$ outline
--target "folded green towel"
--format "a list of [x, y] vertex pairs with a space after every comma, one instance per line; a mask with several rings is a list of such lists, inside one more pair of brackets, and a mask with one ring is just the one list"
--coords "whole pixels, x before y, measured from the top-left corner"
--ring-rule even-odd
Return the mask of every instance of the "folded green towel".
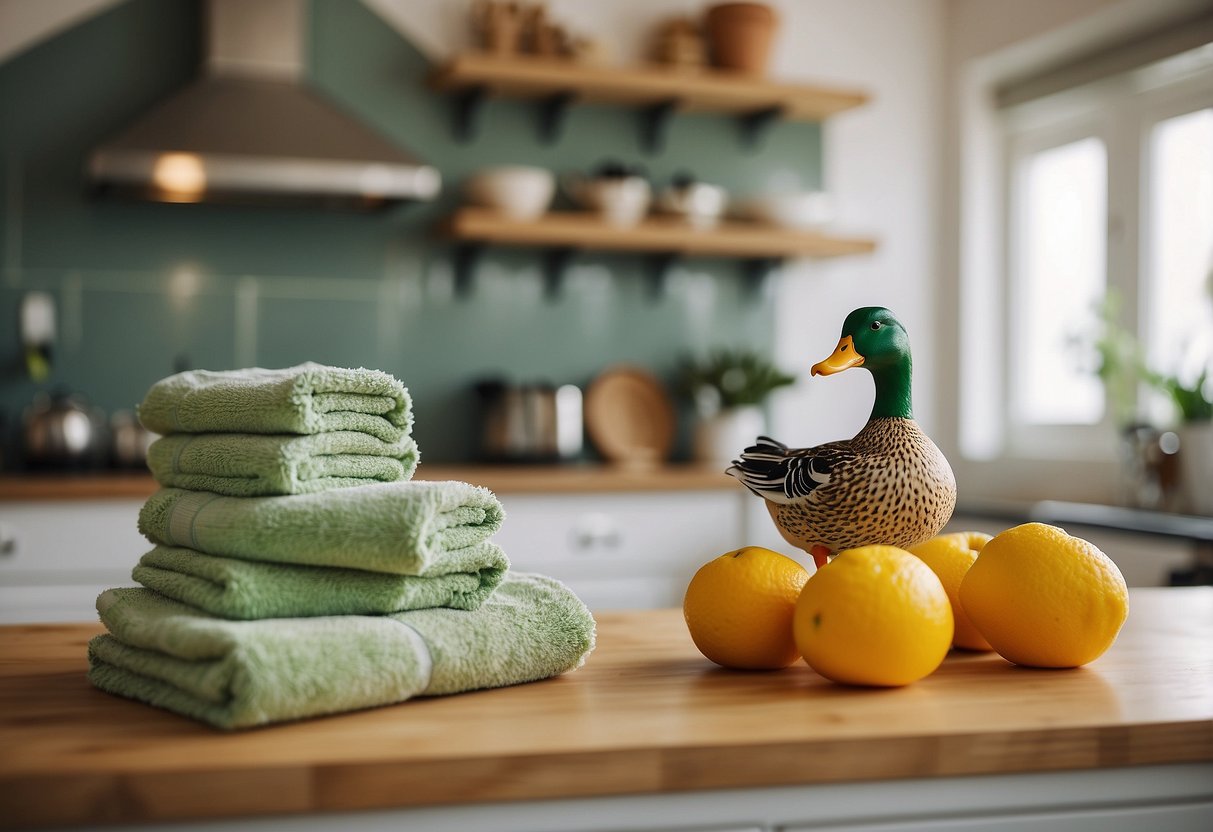
[[334, 368], [308, 362], [291, 368], [272, 370], [257, 368], [218, 372], [201, 370], [179, 373], [154, 383], [139, 406], [140, 421], [150, 430], [158, 434], [227, 432], [269, 434], [314, 434], [333, 431], [359, 431], [393, 444], [409, 433], [412, 421], [410, 396], [399, 380], [379, 370]]
[[168, 597], [228, 619], [252, 619], [338, 615], [373, 615], [436, 607], [468, 610], [477, 608], [500, 583], [509, 563], [501, 549], [489, 541], [474, 546], [449, 552], [444, 565], [454, 571], [430, 577], [398, 575], [343, 568], [271, 564], [207, 555], [186, 548], [158, 547], [144, 555], [131, 574], [135, 581]]
[[290, 497], [235, 498], [179, 489], [164, 489], [152, 495], [140, 511], [139, 529], [152, 543], [190, 548], [204, 553], [251, 560], [308, 565], [341, 567], [406, 575], [431, 576], [466, 571], [449, 553], [482, 543], [500, 528], [504, 515], [500, 504], [490, 490], [456, 481], [419, 481], [372, 485]]
[[478, 610], [426, 609], [376, 617], [346, 616], [232, 622], [215, 618], [145, 589], [114, 589], [101, 594], [96, 605], [110, 634], [97, 636], [89, 643], [90, 681], [102, 690], [165, 708], [225, 728], [238, 728], [401, 702], [413, 696], [447, 694], [538, 680], [578, 667], [594, 645], [594, 620], [583, 603], [561, 583], [542, 576], [511, 573]]
[[161, 485], [199, 490], [238, 497], [313, 493], [327, 490], [410, 479], [418, 462], [417, 446], [409, 436], [388, 443], [362, 432], [338, 431], [308, 436], [240, 434], [178, 434], [161, 437], [149, 447], [148, 467]]

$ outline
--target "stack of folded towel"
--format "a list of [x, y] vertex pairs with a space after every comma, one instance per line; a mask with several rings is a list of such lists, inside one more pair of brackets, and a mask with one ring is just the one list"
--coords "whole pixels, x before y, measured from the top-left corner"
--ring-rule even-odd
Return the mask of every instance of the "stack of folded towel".
[[304, 365], [286, 370], [182, 373], [155, 384], [139, 409], [146, 427], [164, 436], [151, 447], [148, 464], [162, 487], [140, 511], [139, 529], [155, 546], [132, 571], [141, 587], [103, 592], [96, 605], [108, 632], [90, 642], [90, 679], [98, 688], [192, 716], [222, 728], [236, 728], [399, 702], [417, 695], [436, 695], [538, 680], [578, 667], [593, 646], [594, 622], [585, 606], [564, 585], [543, 576], [509, 572], [507, 556], [489, 539], [504, 520], [500, 504], [489, 490], [460, 482], [410, 482], [419, 455], [411, 436], [411, 407], [406, 388], [385, 372]]

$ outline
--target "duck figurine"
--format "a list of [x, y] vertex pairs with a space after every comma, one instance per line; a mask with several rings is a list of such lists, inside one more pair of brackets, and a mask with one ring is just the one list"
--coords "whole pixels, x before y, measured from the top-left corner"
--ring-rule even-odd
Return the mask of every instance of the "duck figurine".
[[746, 449], [726, 472], [764, 500], [773, 520], [785, 540], [810, 554], [820, 569], [834, 552], [870, 544], [887, 544], [906, 548], [933, 538], [950, 519], [957, 499], [954, 475], [946, 458], [913, 420], [911, 398], [911, 356], [908, 336], [901, 322], [885, 307], [867, 307], [854, 310], [845, 320], [840, 339], [832, 355], [811, 367], [812, 376], [833, 374], [858, 366], [871, 372], [875, 383], [875, 402], [868, 422], [853, 439], [806, 448], [791, 448], [765, 436]]

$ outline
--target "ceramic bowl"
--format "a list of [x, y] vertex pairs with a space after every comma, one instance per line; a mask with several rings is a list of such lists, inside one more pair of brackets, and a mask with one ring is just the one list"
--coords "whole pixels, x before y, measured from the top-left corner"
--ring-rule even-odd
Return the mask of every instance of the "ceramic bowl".
[[728, 193], [719, 186], [696, 182], [686, 184], [669, 186], [657, 195], [656, 208], [663, 213], [679, 217], [694, 228], [711, 228], [717, 224], [728, 203]]
[[791, 193], [769, 194], [740, 201], [733, 210], [741, 218], [786, 228], [801, 230], [817, 229], [829, 224], [835, 219], [835, 207], [832, 197], [827, 193], [819, 191], [804, 191]]
[[620, 227], [634, 226], [642, 221], [647, 214], [651, 199], [651, 189], [647, 180], [637, 175], [584, 177], [577, 175], [568, 175], [562, 179], [562, 186], [572, 199], [583, 208], [597, 212], [608, 224]]
[[543, 215], [551, 204], [555, 189], [555, 176], [549, 171], [541, 168], [520, 166], [505, 166], [484, 169], [469, 177], [464, 183], [463, 188], [465, 197], [469, 203], [496, 211], [514, 220], [533, 220]]

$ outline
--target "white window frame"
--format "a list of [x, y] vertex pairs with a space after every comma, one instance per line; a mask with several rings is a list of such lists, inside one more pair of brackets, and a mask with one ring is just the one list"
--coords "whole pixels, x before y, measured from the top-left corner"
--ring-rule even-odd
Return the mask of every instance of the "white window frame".
[[981, 358], [985, 369], [998, 375], [998, 392], [1004, 402], [1001, 450], [988, 464], [1010, 459], [1086, 462], [1114, 462], [1118, 450], [1112, 407], [1106, 407], [1101, 422], [1090, 425], [1025, 425], [1018, 420], [1013, 396], [1017, 339], [1025, 310], [1016, 276], [1020, 267], [1014, 245], [1022, 219], [1018, 202], [1022, 193], [1022, 163], [1029, 155], [1090, 136], [1103, 140], [1107, 154], [1107, 216], [1106, 286], [1126, 299], [1123, 323], [1147, 344], [1150, 296], [1149, 287], [1149, 158], [1151, 129], [1160, 121], [1213, 106], [1213, 72], [1206, 66], [1201, 72], [1171, 74], [1155, 69], [1119, 76], [1013, 107], [1000, 113], [1001, 215], [997, 237], [999, 241], [998, 294], [1005, 311], [1001, 324], [1003, 348]]

